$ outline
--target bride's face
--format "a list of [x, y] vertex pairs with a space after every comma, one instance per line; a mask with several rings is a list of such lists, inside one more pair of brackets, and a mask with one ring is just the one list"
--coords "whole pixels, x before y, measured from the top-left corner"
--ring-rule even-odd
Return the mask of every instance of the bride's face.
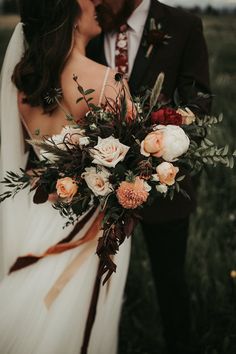
[[101, 28], [98, 23], [94, 4], [93, 4], [92, 0], [77, 0], [81, 9], [81, 13], [76, 24], [78, 29], [79, 33], [84, 36], [89, 40], [92, 38], [96, 36], [101, 32]]

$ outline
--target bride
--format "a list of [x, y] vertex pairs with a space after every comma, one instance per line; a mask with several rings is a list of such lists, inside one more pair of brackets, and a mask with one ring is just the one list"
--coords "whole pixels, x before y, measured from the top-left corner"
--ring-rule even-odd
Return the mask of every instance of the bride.
[[[34, 264], [9, 274], [9, 270], [19, 256], [30, 254], [40, 254], [73, 232], [73, 227], [63, 228], [65, 221], [51, 205], [50, 201], [41, 205], [33, 204], [31, 194], [26, 190], [0, 205], [0, 257], [1, 267], [0, 298], [0, 354], [77, 354], [81, 353], [100, 354], [113, 354], [117, 352], [118, 327], [123, 293], [128, 267], [130, 251], [130, 240], [127, 240], [115, 257], [117, 271], [105, 285], [100, 287], [96, 315], [86, 349], [86, 328], [98, 265], [98, 258], [95, 253], [99, 231], [94, 225], [97, 218], [98, 210], [91, 216], [75, 237], [82, 238], [88, 230], [93, 231], [93, 236], [86, 244], [59, 254], [46, 257]], [[32, 158], [40, 158], [37, 151], [31, 151], [25, 143], [25, 138], [40, 138], [40, 136], [58, 134], [68, 122], [64, 113], [52, 99], [45, 100], [45, 96], [50, 96], [51, 90], [57, 91], [62, 90], [60, 105], [77, 119], [82, 120], [86, 113], [86, 105], [82, 102], [75, 104], [79, 94], [72, 75], [76, 75], [81, 86], [94, 89], [93, 102], [98, 105], [103, 102], [105, 96], [115, 98], [117, 89], [115, 83], [113, 71], [85, 57], [85, 48], [89, 40], [99, 34], [101, 30], [97, 22], [93, 2], [89, 0], [34, 0], [20, 0], [20, 9], [22, 22], [17, 25], [11, 39], [6, 53], [1, 76], [0, 128], [1, 136], [0, 175], [1, 181], [7, 171], [16, 171], [27, 166], [29, 170], [33, 167]], [[73, 265], [73, 274], [68, 270]], [[72, 263], [76, 259], [80, 261]]]

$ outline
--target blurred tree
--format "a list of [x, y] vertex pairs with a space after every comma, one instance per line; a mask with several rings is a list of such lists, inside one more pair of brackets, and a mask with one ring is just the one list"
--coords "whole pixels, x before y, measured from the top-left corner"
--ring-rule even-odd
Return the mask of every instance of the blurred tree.
[[202, 13], [202, 8], [199, 6], [195, 6], [191, 8], [190, 7], [189, 11], [194, 14], [199, 15], [203, 14]]
[[215, 8], [210, 5], [208, 5], [205, 10], [205, 14], [210, 15], [219, 15], [219, 10]]

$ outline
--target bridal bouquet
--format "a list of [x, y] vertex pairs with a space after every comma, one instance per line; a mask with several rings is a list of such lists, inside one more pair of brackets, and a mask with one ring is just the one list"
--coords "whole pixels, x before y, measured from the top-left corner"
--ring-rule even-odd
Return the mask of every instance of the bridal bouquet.
[[[122, 242], [133, 233], [135, 227], [140, 218], [140, 209], [159, 195], [172, 199], [175, 193], [181, 193], [187, 198], [189, 197], [180, 185], [186, 174], [192, 175], [197, 173], [206, 165], [215, 165], [219, 163], [232, 168], [235, 154], [229, 154], [227, 146], [218, 148], [208, 136], [212, 127], [221, 121], [223, 117], [197, 116], [189, 109], [184, 107], [170, 108], [167, 103], [161, 101], [161, 91], [164, 75], [160, 74], [153, 89], [147, 90], [144, 96], [128, 100], [129, 96], [121, 77], [118, 73], [115, 78], [117, 82], [117, 96], [115, 100], [107, 98], [104, 105], [98, 106], [93, 104], [92, 99], [93, 89], [85, 90], [80, 86], [77, 77], [73, 77], [80, 95], [76, 103], [84, 100], [89, 108], [83, 121], [77, 122], [68, 114], [68, 125], [63, 128], [61, 134], [39, 140], [29, 141], [40, 153], [41, 159], [35, 163], [37, 167], [29, 173], [23, 169], [18, 174], [9, 170], [3, 182], [9, 189], [0, 196], [0, 201], [13, 196], [21, 190], [29, 186], [34, 195], [34, 203], [52, 202], [52, 206], [63, 216], [67, 218], [66, 225], [76, 223], [79, 217], [92, 207], [100, 205], [103, 215], [103, 236], [98, 240], [97, 252], [101, 262], [101, 274], [106, 273], [104, 283], [117, 268], [111, 257], [117, 253]], [[46, 98], [58, 100], [60, 92], [55, 90]]]

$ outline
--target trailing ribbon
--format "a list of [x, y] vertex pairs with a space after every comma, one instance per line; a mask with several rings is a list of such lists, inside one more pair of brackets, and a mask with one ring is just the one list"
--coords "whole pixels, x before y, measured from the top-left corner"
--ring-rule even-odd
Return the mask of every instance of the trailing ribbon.
[[39, 255], [33, 254], [29, 254], [24, 256], [18, 257], [16, 261], [12, 266], [10, 269], [9, 274], [15, 271], [19, 270], [35, 263], [41, 259], [47, 256], [60, 253], [73, 248], [77, 247], [87, 241], [87, 235], [88, 231], [80, 240], [74, 242], [70, 242], [78, 233], [84, 226], [92, 216], [97, 208], [93, 207], [83, 218], [83, 219], [76, 224], [74, 228], [68, 236], [46, 250], [43, 254]]
[[[95, 220], [87, 232], [83, 240], [79, 240], [73, 243], [73, 248], [78, 246], [86, 242], [88, 242], [86, 246], [72, 261], [65, 269], [61, 275], [58, 278], [54, 284], [45, 297], [44, 302], [49, 310], [50, 307], [61, 292], [65, 286], [71, 279], [79, 268], [86, 260], [91, 254], [95, 253], [98, 237], [101, 236], [101, 223], [104, 216], [103, 213], [100, 213]], [[77, 246], [74, 245], [77, 244]]]
[[47, 294], [44, 300], [48, 310], [50, 307], [61, 292], [65, 286], [70, 280], [78, 269], [86, 260], [95, 250], [98, 238], [101, 236], [101, 227], [102, 221], [104, 217], [104, 213], [99, 213], [83, 237], [73, 242], [70, 242], [82, 228], [95, 212], [95, 208], [92, 208], [81, 221], [77, 223], [77, 224], [69, 235], [58, 243], [52, 246], [46, 250], [43, 254], [39, 255], [30, 254], [25, 256], [19, 257], [11, 268], [9, 273], [23, 268], [35, 263], [41, 259], [47, 256], [58, 254], [75, 248], [86, 243], [87, 243], [86, 247], [79, 253], [65, 269], [62, 274], [61, 274]]
[[[70, 242], [82, 228], [91, 217], [96, 210], [96, 206], [89, 211], [81, 221], [77, 223], [77, 224], [69, 235], [55, 245], [49, 248], [41, 255], [36, 255], [32, 254], [20, 257], [16, 261], [11, 268], [9, 273], [21, 269], [30, 265], [47, 256], [61, 253], [87, 243], [83, 250], [73, 259], [58, 278], [47, 294], [44, 299], [45, 304], [48, 310], [49, 309], [66, 285], [71, 279], [79, 268], [87, 259], [91, 254], [95, 252], [97, 242], [102, 232], [101, 227], [104, 216], [103, 212], [99, 213], [90, 227], [82, 238], [73, 242]], [[88, 346], [92, 330], [96, 315], [97, 304], [100, 291], [101, 276], [99, 270], [101, 266], [101, 260], [100, 260], [92, 294], [88, 315], [85, 327], [83, 342], [81, 349], [81, 354], [87, 354]]]

